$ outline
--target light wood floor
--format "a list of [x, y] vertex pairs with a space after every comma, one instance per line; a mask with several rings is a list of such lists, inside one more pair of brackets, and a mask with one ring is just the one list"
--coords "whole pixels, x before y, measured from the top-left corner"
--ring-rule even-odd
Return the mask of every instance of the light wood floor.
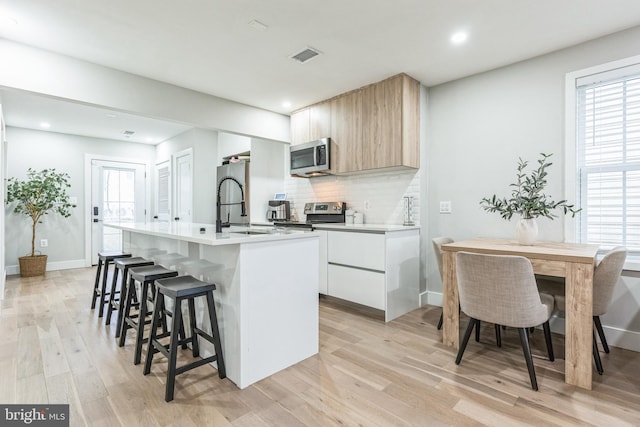
[[[9, 276], [0, 310], [0, 403], [70, 403], [71, 425], [158, 426], [334, 426], [537, 425], [588, 425], [607, 426], [640, 425], [640, 354], [616, 348], [608, 355], [602, 353], [605, 375], [595, 375], [593, 391], [588, 392], [563, 384], [562, 336], [555, 337], [556, 361], [552, 363], [542, 357], [545, 353], [543, 333], [533, 333], [532, 344], [540, 392], [532, 392], [516, 331], [505, 331], [503, 349], [496, 348], [492, 328], [485, 327], [480, 345], [472, 340], [460, 366], [454, 365], [455, 351], [442, 347], [436, 325], [440, 311], [438, 307], [424, 307], [386, 324], [378, 317], [323, 298], [320, 304], [320, 353], [292, 367], [241, 391], [227, 379], [219, 380], [214, 369], [207, 365], [177, 377], [175, 401], [164, 403], [165, 358], [156, 356], [151, 375], [142, 376], [142, 365], [132, 366], [132, 340], [123, 348], [118, 348], [111, 329], [89, 309], [94, 268], [49, 272], [44, 278], [24, 279]], [[277, 331], [273, 333], [274, 346], [278, 346]]]

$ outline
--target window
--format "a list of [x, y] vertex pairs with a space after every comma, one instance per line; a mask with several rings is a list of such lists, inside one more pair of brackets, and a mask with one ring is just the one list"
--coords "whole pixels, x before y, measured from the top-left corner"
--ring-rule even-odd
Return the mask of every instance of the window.
[[604, 251], [618, 245], [626, 246], [631, 251], [640, 254], [640, 66], [634, 65], [588, 74], [575, 78], [575, 147], [576, 175], [575, 196], [579, 206], [583, 209], [576, 222], [576, 240], [583, 243], [598, 243]]

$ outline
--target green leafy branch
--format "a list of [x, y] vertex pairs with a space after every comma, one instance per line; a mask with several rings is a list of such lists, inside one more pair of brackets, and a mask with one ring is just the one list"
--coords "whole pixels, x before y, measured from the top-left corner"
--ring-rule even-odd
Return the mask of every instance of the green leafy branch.
[[580, 209], [564, 200], [554, 201], [547, 195], [543, 191], [547, 184], [547, 168], [553, 164], [547, 160], [552, 154], [541, 153], [542, 158], [538, 160], [538, 167], [529, 174], [524, 173], [529, 163], [520, 158], [517, 167], [516, 182], [509, 185], [513, 188], [510, 198], [498, 198], [495, 194], [489, 198], [483, 198], [480, 203], [481, 207], [488, 212], [498, 212], [502, 218], [510, 220], [514, 214], [520, 214], [525, 220], [542, 216], [552, 219], [558, 216], [551, 212], [558, 208], [563, 209], [564, 214], [571, 213], [573, 218]]
[[71, 208], [75, 208], [75, 204], [70, 204], [67, 191], [70, 187], [69, 181], [70, 177], [67, 173], [59, 173], [54, 169], [45, 169], [38, 171], [29, 168], [27, 172], [27, 179], [21, 180], [12, 177], [7, 180], [7, 204], [16, 203], [12, 211], [17, 214], [24, 214], [30, 217], [32, 222], [31, 256], [35, 256], [35, 237], [37, 224], [42, 223], [43, 217], [51, 212], [59, 214], [65, 218], [71, 216]]

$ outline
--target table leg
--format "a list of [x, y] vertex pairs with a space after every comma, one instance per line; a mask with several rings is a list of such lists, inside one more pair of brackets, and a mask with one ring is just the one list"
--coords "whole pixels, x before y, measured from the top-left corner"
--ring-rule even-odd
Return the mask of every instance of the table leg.
[[592, 323], [593, 305], [593, 265], [589, 264], [573, 263], [567, 262], [566, 267], [566, 298], [565, 367], [565, 382], [580, 387], [591, 390], [592, 386], [592, 365], [593, 327]]
[[459, 300], [456, 273], [456, 252], [444, 252], [443, 256], [443, 344], [446, 346], [453, 346], [456, 350], [459, 346]]

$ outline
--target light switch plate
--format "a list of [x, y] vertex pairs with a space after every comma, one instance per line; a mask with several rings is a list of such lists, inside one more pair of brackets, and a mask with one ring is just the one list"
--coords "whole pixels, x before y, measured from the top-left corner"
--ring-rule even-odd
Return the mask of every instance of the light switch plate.
[[442, 214], [449, 214], [452, 212], [451, 201], [440, 201], [440, 207], [439, 212]]

